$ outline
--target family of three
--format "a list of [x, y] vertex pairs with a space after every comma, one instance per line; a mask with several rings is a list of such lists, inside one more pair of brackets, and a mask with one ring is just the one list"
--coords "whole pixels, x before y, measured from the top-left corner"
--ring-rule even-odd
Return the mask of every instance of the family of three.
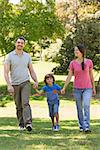
[[52, 130], [54, 131], [58, 131], [60, 127], [59, 124], [59, 98], [58, 93], [65, 94], [65, 91], [73, 75], [74, 75], [74, 86], [73, 84], [74, 91], [74, 95], [76, 102], [77, 111], [79, 127], [80, 131], [82, 131], [87, 132], [85, 133], [91, 132], [90, 127], [90, 101], [92, 94], [96, 94], [93, 75], [93, 65], [92, 60], [85, 58], [85, 53], [86, 49], [85, 49], [84, 45], [80, 44], [76, 46], [75, 45], [74, 52], [76, 58], [71, 61], [69, 67], [69, 72], [64, 85], [65, 86], [61, 87], [55, 83], [55, 79], [53, 75], [49, 74], [45, 75], [44, 80], [45, 85], [43, 86], [41, 90], [38, 90], [38, 82], [37, 77], [32, 65], [32, 61], [30, 55], [24, 51], [25, 41], [25, 37], [21, 36], [17, 38], [15, 45], [15, 49], [7, 55], [7, 56], [4, 63], [4, 76], [7, 83], [8, 91], [10, 94], [14, 96], [15, 103], [16, 107], [16, 113], [19, 124], [19, 130], [21, 131], [25, 129], [25, 128], [30, 132], [32, 129], [32, 117], [31, 108], [29, 103], [30, 89], [30, 82], [29, 73], [34, 82], [34, 86], [33, 87], [36, 92], [40, 94], [44, 93], [46, 94], [49, 111], [49, 115], [51, 119], [52, 125]]

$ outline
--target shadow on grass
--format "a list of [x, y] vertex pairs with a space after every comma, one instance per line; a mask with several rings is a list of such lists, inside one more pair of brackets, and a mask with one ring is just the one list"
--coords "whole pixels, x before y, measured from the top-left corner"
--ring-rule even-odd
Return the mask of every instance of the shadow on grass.
[[80, 133], [78, 128], [77, 121], [75, 120], [65, 120], [60, 122], [60, 125], [61, 127], [59, 132], [55, 132], [51, 130], [51, 124], [50, 120], [42, 119], [33, 119], [33, 129], [31, 133], [30, 133], [27, 131], [19, 132], [17, 128], [17, 120], [14, 118], [0, 118], [0, 149], [5, 150], [19, 149], [23, 150], [23, 149], [27, 150], [36, 149], [45, 150], [43, 149], [65, 150], [69, 150], [84, 149], [86, 148], [92, 150], [99, 150], [100, 142], [100, 120], [92, 120], [91, 122], [91, 126], [92, 132], [93, 133], [89, 134]]

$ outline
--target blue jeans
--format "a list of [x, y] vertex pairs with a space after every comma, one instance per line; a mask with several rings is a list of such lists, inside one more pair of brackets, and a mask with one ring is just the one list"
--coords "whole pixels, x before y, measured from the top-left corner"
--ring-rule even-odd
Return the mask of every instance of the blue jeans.
[[80, 89], [75, 88], [74, 91], [74, 96], [76, 100], [77, 114], [78, 116], [79, 128], [85, 130], [85, 129], [89, 129], [90, 127], [90, 99], [92, 95], [92, 88], [88, 88]]
[[49, 112], [49, 116], [52, 117], [57, 113], [58, 113], [59, 107], [59, 103], [54, 103], [56, 104], [48, 104]]

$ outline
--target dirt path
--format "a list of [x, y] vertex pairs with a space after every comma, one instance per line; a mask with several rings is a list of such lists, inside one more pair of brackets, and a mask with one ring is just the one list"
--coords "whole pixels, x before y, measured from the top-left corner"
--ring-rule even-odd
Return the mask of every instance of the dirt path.
[[[71, 104], [66, 102], [67, 103], [61, 103], [60, 106], [60, 111], [59, 109], [60, 116], [60, 120], [68, 120], [66, 119], [70, 120], [69, 119], [73, 120], [77, 120], [77, 115], [75, 103]], [[31, 102], [32, 114], [33, 118], [48, 118], [48, 108], [46, 102], [43, 102], [43, 106], [40, 102], [40, 105], [37, 101], [37, 103]], [[14, 102], [12, 102], [6, 107], [0, 107], [0, 117], [16, 117], [16, 113], [15, 106]], [[91, 119], [100, 119], [100, 105], [94, 104], [96, 105], [91, 105]]]

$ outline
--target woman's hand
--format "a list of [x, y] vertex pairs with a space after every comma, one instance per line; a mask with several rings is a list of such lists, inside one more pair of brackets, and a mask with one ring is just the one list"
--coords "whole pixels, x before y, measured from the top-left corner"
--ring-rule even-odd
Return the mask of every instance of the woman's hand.
[[97, 89], [93, 88], [93, 96], [97, 95], [96, 94], [96, 90]]
[[65, 89], [64, 87], [61, 91], [61, 94], [65, 94]]

